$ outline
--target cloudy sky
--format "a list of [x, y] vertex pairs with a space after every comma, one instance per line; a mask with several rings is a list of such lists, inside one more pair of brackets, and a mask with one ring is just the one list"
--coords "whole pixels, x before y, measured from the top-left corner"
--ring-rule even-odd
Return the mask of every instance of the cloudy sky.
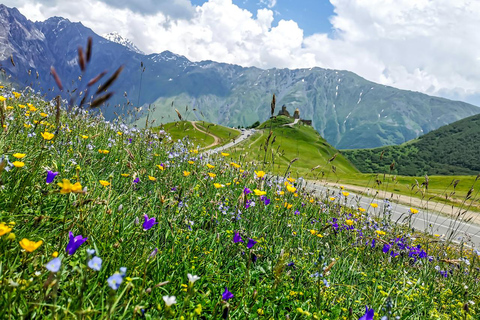
[[480, 106], [480, 32], [480, 0], [239, 0], [84, 0], [80, 1], [62, 0], [3, 0], [4, 5], [15, 6], [31, 20], [44, 20], [52, 16], [62, 16], [74, 21], [80, 21], [100, 34], [116, 31], [130, 39], [147, 54], [167, 50], [183, 55], [194, 61], [210, 59], [217, 61], [264, 68], [307, 68], [315, 66], [326, 68], [350, 70], [372, 81], [397, 87], [470, 102]]

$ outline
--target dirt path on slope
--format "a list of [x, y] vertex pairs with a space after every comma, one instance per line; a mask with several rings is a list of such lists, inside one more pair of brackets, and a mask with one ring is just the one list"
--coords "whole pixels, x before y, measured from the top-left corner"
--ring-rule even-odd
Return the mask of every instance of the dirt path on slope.
[[206, 149], [207, 149], [220, 145], [221, 141], [220, 138], [219, 138], [211, 133], [202, 130], [196, 126], [196, 121], [190, 121], [195, 130], [210, 136], [214, 138], [214, 142], [211, 144], [205, 147], [201, 148], [201, 150]]
[[[456, 206], [446, 204], [432, 201], [428, 201], [417, 198], [379, 190], [352, 185], [333, 183], [323, 183], [327, 186], [339, 188], [342, 186], [346, 189], [355, 193], [371, 197], [375, 197], [379, 200], [390, 199], [396, 202], [404, 205], [408, 205], [414, 208], [424, 210], [435, 211], [449, 217], [454, 218], [458, 215], [460, 208]], [[470, 222], [475, 224], [480, 225], [480, 214], [473, 211], [468, 211], [463, 207], [462, 212], [467, 211], [462, 216], [462, 222], [471, 218]]]

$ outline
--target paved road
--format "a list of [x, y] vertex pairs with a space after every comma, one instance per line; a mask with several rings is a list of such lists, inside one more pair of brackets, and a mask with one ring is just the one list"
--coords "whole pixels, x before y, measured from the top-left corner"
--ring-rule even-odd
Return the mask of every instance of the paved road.
[[[413, 215], [411, 224], [413, 228], [433, 234], [443, 235], [440, 239], [446, 239], [450, 238], [457, 243], [462, 241], [467, 242], [467, 244], [476, 248], [480, 248], [480, 226], [471, 223], [455, 220], [436, 213], [431, 211], [420, 210], [417, 214]], [[366, 209], [372, 213], [381, 214], [384, 210], [385, 203], [383, 199], [374, 199], [370, 197], [360, 195], [350, 192], [347, 203], [350, 206], [359, 206]], [[409, 211], [410, 207], [402, 204], [390, 203], [392, 210], [391, 220], [401, 223], [408, 223]], [[337, 197], [340, 192], [340, 188], [330, 187], [309, 182], [306, 186], [307, 190], [312, 190], [323, 195], [327, 193]], [[378, 208], [374, 209], [369, 205], [374, 202], [378, 204]]]
[[230, 142], [224, 145], [217, 148], [211, 149], [203, 152], [204, 154], [209, 155], [216, 153], [221, 152], [236, 145], [250, 137], [252, 134], [256, 132], [256, 130], [254, 129], [244, 129], [246, 130], [242, 131], [240, 136], [236, 137], [234, 141], [233, 140]]

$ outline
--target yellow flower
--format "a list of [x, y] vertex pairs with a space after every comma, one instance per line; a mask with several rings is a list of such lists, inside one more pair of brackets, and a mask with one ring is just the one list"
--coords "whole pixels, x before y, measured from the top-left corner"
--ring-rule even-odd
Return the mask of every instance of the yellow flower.
[[102, 186], [106, 187], [110, 185], [111, 185], [111, 183], [107, 181], [103, 180], [99, 180], [99, 182]]
[[284, 207], [288, 209], [292, 208], [293, 205], [286, 202], [284, 205]]
[[90, 136], [84, 135], [79, 135], [84, 139], [88, 139], [89, 137]]
[[258, 196], [266, 195], [267, 193], [266, 191], [262, 191], [258, 189], [255, 189], [253, 190], [255, 195]]
[[7, 225], [3, 222], [1, 223], [0, 224], [0, 236], [2, 236], [8, 233], [13, 229]]
[[258, 310], [257, 308], [257, 313], [260, 315], [264, 315], [264, 311], [260, 308]]
[[214, 173], [210, 173], [209, 171], [208, 175], [212, 178], [215, 178], [216, 176], [216, 174]]
[[229, 164], [235, 168], [240, 168], [240, 165], [233, 162], [232, 162]]
[[130, 175], [131, 174], [123, 173], [120, 175], [124, 177], [129, 177]]
[[6, 98], [2, 96], [0, 96], [0, 100], [1, 102], [6, 101]]
[[26, 108], [26, 106], [22, 104], [18, 104], [18, 107], [24, 109], [22, 108]]
[[336, 201], [334, 200], [337, 198], [333, 197], [328, 198], [332, 201]]
[[206, 166], [210, 169], [212, 169], [216, 167], [212, 165], [207, 163], [208, 164]]
[[28, 124], [24, 123], [24, 127], [26, 128], [30, 128], [31, 126], [31, 124]]
[[23, 238], [19, 243], [22, 248], [28, 252], [32, 252], [39, 248], [43, 243], [43, 241], [41, 240], [37, 242], [31, 241], [25, 238]]
[[195, 314], [200, 315], [201, 315], [202, 309], [202, 305], [200, 304], [198, 304], [194, 310]]
[[254, 171], [256, 176], [259, 178], [263, 178], [265, 176], [265, 172], [263, 171]]
[[14, 233], [12, 232], [10, 232], [7, 237], [8, 240], [15, 240], [16, 237]]
[[222, 151], [221, 155], [225, 157], [229, 156], [231, 154], [227, 153], [223, 153]]
[[190, 161], [192, 160], [188, 161], [189, 164], [193, 165], [194, 163], [194, 161]]
[[187, 171], [183, 171], [183, 175], [186, 177], [190, 175], [191, 172]]
[[105, 150], [99, 149], [99, 153], [104, 154], [108, 154], [109, 152], [109, 150]]
[[44, 139], [47, 140], [51, 140], [54, 136], [54, 134], [52, 133], [46, 132], [42, 132], [41, 134]]
[[367, 210], [365, 209], [360, 207], [357, 209], [361, 212], [365, 212]]
[[165, 168], [161, 165], [157, 165], [158, 169], [160, 169], [162, 172], [164, 169]]
[[34, 112], [37, 111], [37, 107], [36, 109], [33, 105], [29, 105], [29, 110], [30, 112]]
[[323, 235], [319, 233], [318, 232], [317, 237], [322, 238], [323, 238]]
[[15, 97], [17, 99], [21, 97], [21, 94], [17, 92], [13, 92], [13, 94]]
[[292, 193], [294, 193], [297, 189], [291, 185], [287, 185], [287, 190]]
[[119, 135], [119, 136], [123, 135], [123, 133], [119, 131], [118, 130], [117, 135]]
[[12, 110], [15, 109], [11, 106], [7, 106], [7, 110]]
[[352, 226], [354, 223], [354, 221], [349, 219], [345, 220], [345, 222], [348, 226]]
[[17, 153], [13, 154], [13, 158], [14, 157], [18, 159], [21, 159], [25, 157], [27, 155], [25, 154], [20, 153]]
[[149, 175], [148, 177], [150, 181], [155, 181], [158, 180], [154, 177]]
[[341, 193], [346, 197], [349, 195], [349, 192], [344, 191], [344, 192]]
[[377, 208], [378, 206], [378, 204], [376, 203], [371, 203], [370, 206], [374, 208]]
[[379, 230], [374, 231], [378, 234], [376, 235], [386, 235], [386, 233], [384, 231], [380, 230]]
[[318, 232], [316, 230], [312, 229], [310, 230], [309, 230], [312, 235], [314, 235]]
[[56, 251], [52, 253], [52, 257], [56, 258], [57, 256], [58, 258], [59, 253]]
[[24, 166], [25, 165], [24, 162], [16, 161], [15, 160], [12, 164], [16, 167], [19, 168]]
[[45, 117], [49, 116], [48, 115], [48, 114], [42, 112], [41, 114], [40, 112], [40, 116]]
[[222, 188], [225, 186], [222, 184], [218, 183], [214, 183], [215, 188], [219, 189], [217, 188]]
[[344, 190], [344, 186], [340, 186], [341, 190]]
[[189, 151], [192, 153], [198, 154], [198, 150], [196, 149], [192, 150]]
[[77, 193], [82, 193], [82, 187], [80, 183], [78, 182], [72, 185], [70, 181], [67, 179], [63, 179], [63, 182], [61, 183], [56, 184], [63, 189], [60, 190], [61, 195], [62, 194], [67, 194], [72, 192]]
[[311, 203], [314, 203], [315, 200], [312, 198], [308, 201]]
[[417, 214], [419, 211], [419, 210], [412, 208], [410, 208], [410, 212], [413, 214]]
[[287, 178], [287, 181], [291, 182], [289, 183], [294, 183], [295, 181], [295, 179], [293, 178]]

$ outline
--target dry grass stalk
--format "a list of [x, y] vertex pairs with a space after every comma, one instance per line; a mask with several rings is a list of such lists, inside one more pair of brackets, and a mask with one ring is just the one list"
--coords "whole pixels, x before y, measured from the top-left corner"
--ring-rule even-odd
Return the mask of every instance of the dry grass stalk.
[[55, 69], [52, 65], [51, 70], [51, 72], [52, 76], [53, 76], [58, 88], [59, 88], [60, 91], [63, 91], [63, 86], [61, 81], [56, 71], [55, 70]]
[[119, 76], [122, 71], [124, 67], [123, 65], [121, 66], [120, 66], [110, 78], [102, 85], [98, 88], [95, 94], [97, 95], [107, 90], [114, 82]]

